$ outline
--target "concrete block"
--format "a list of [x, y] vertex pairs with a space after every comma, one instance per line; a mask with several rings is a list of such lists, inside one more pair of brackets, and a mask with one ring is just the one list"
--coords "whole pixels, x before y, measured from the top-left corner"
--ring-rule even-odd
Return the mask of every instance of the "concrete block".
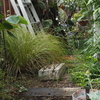
[[61, 63], [59, 64], [52, 64], [48, 66], [44, 66], [46, 67], [40, 69], [38, 72], [38, 76], [43, 79], [49, 80], [50, 79], [57, 79], [61, 78], [61, 77], [64, 73], [66, 69], [65, 63]]

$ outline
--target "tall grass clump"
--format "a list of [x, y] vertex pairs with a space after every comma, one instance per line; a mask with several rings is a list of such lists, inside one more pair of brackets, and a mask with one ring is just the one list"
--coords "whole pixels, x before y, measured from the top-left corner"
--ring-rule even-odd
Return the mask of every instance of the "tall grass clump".
[[65, 53], [66, 49], [64, 48], [64, 44], [55, 37], [49, 34], [39, 33], [35, 36], [33, 36], [22, 28], [17, 28], [19, 29], [15, 29], [12, 31], [14, 35], [17, 38], [14, 38], [6, 34], [5, 33], [6, 45], [6, 51], [7, 55], [6, 56], [7, 66], [3, 68], [7, 71], [7, 73], [13, 74], [11, 75], [16, 75], [24, 73], [31, 73], [35, 74], [39, 68], [43, 67], [48, 64], [53, 63], [56, 61], [60, 61], [62, 55], [63, 56]]

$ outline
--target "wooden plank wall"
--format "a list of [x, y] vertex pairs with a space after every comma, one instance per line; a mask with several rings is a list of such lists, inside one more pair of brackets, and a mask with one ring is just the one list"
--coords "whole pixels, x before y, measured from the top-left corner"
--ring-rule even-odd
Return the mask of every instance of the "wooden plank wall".
[[5, 17], [12, 15], [15, 15], [15, 13], [10, 1], [10, 0], [0, 0], [1, 1], [2, 1], [2, 13], [4, 14], [4, 18]]
[[[2, 13], [3, 9], [2, 10], [2, 5], [0, 5], [0, 15]], [[2, 4], [2, 0], [0, 0], [0, 4]]]

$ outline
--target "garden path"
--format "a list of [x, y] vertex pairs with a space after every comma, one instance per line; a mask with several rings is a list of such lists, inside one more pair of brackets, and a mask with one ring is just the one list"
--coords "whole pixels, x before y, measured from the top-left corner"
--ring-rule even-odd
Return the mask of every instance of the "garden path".
[[[25, 88], [29, 89], [28, 90], [27, 92], [23, 92], [19, 94], [21, 100], [72, 100], [72, 96], [71, 98], [72, 93], [75, 93], [73, 92], [82, 88], [78, 86], [70, 81], [70, 75], [69, 73], [65, 73], [61, 79], [62, 80], [42, 80], [37, 76], [33, 78], [26, 75], [25, 78], [25, 80], [23, 80], [23, 85], [24, 83]], [[67, 57], [65, 58], [71, 60], [73, 59], [72, 55], [71, 57]], [[73, 66], [73, 64], [71, 65], [67, 65], [69, 66]], [[22, 80], [20, 80], [21, 81], [22, 83]]]

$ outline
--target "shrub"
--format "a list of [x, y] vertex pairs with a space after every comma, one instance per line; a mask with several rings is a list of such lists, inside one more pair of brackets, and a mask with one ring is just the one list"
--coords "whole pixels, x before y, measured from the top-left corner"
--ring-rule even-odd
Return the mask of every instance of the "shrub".
[[16, 38], [11, 37], [6, 34], [5, 33], [6, 44], [7, 58], [6, 56], [7, 65], [4, 69], [8, 72], [6, 73], [11, 73], [13, 75], [18, 75], [18, 73], [23, 73], [21, 72], [30, 73], [36, 73], [39, 68], [44, 67], [44, 65], [52, 63], [56, 60], [60, 60], [62, 58], [58, 58], [62, 56], [63, 56], [65, 51], [67, 51], [64, 48], [64, 44], [55, 37], [49, 34], [39, 33], [35, 36], [33, 36], [26, 31], [22, 28], [17, 28], [19, 29], [15, 29], [12, 31], [14, 35]]

